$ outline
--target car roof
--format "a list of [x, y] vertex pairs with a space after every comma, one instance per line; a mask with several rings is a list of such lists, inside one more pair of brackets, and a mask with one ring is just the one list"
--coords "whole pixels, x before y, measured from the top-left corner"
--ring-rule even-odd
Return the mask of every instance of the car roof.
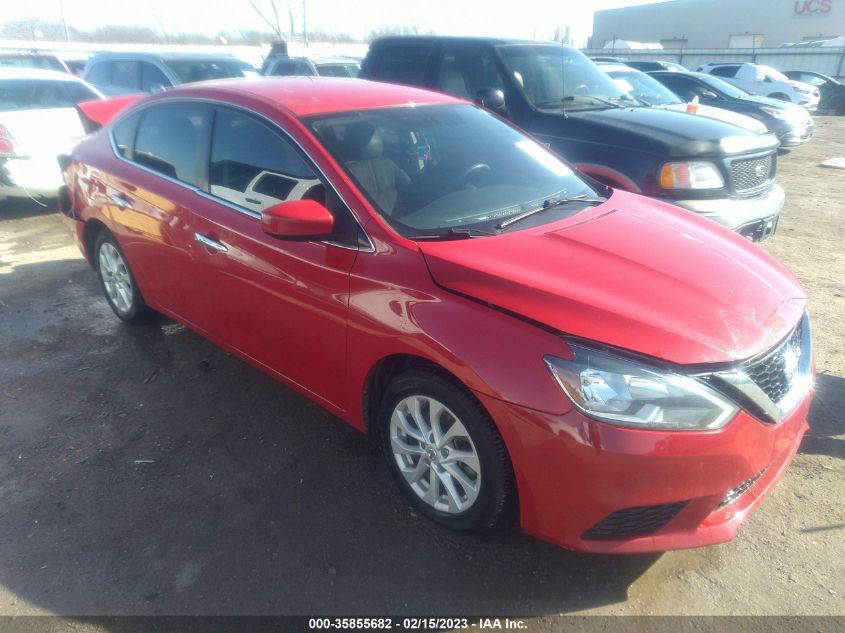
[[92, 62], [109, 59], [126, 59], [153, 60], [176, 61], [209, 61], [214, 60], [241, 61], [236, 57], [227, 53], [180, 52], [165, 51], [157, 52], [129, 51], [111, 51], [96, 53], [88, 59]]
[[349, 78], [298, 76], [274, 77], [255, 79], [227, 79], [181, 85], [158, 94], [162, 98], [175, 97], [180, 95], [211, 98], [232, 97], [235, 104], [238, 96], [250, 95], [271, 101], [299, 117], [359, 110], [393, 107], [458, 103], [467, 102], [446, 94], [413, 87]]
[[427, 35], [408, 35], [406, 36], [386, 36], [377, 38], [371, 45], [392, 42], [428, 42], [435, 43], [442, 42], [465, 43], [474, 43], [496, 45], [550, 45], [571, 48], [556, 42], [525, 39], [516, 39], [473, 36], [449, 36]]
[[9, 67], [0, 66], [0, 79], [25, 79], [48, 80], [80, 81], [78, 78], [65, 72], [53, 70], [31, 68]]

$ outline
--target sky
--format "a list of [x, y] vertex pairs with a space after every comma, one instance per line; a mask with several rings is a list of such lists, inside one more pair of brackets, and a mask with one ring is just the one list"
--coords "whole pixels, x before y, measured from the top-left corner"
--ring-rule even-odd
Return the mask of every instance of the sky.
[[[308, 27], [332, 33], [345, 33], [361, 39], [372, 30], [394, 25], [415, 26], [422, 31], [432, 30], [441, 35], [478, 35], [546, 39], [553, 37], [557, 27], [570, 27], [576, 44], [584, 44], [591, 31], [594, 10], [646, 4], [656, 0], [513, 0], [507, 3], [488, 0], [276, 0], [283, 29], [287, 31], [289, 3], [300, 30], [304, 2]], [[85, 31], [106, 24], [127, 24], [150, 27], [167, 32], [197, 32], [213, 35], [223, 30], [264, 29], [265, 25], [250, 6], [249, 0], [144, 0], [140, 2], [125, 0], [4, 0], [0, 19], [4, 22], [25, 19], [58, 20], [62, 6], [68, 25]], [[269, 0], [254, 0], [259, 6], [269, 8]]]

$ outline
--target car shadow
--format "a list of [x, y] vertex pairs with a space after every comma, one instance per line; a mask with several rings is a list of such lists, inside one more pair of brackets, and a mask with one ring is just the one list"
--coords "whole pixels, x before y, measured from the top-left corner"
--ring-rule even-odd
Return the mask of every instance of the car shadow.
[[816, 376], [814, 399], [808, 416], [809, 428], [802, 442], [799, 452], [810, 454], [825, 455], [845, 460], [845, 424], [842, 417], [838, 412], [845, 410], [845, 379], [839, 376], [821, 373]]
[[92, 272], [83, 260], [22, 264], [9, 273], [0, 312], [0, 496], [0, 593], [49, 612], [68, 615], [219, 614], [556, 614], [625, 602], [630, 585], [658, 559], [657, 555], [599, 556], [574, 553], [537, 541], [508, 526], [484, 535], [450, 532], [417, 515], [398, 490], [373, 442], [314, 404], [175, 323], [163, 319], [145, 328], [126, 326], [111, 315]]
[[18, 219], [26, 217], [48, 215], [58, 212], [57, 198], [37, 198], [33, 199], [23, 198], [9, 198], [4, 200], [0, 200], [0, 220]]

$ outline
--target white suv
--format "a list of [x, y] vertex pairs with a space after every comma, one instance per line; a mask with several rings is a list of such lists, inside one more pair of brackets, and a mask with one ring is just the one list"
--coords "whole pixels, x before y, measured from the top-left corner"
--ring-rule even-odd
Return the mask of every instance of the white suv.
[[716, 76], [749, 93], [787, 101], [806, 107], [810, 111], [816, 111], [819, 101], [819, 92], [817, 88], [808, 84], [792, 80], [770, 66], [748, 63], [710, 63], [698, 67], [698, 71]]

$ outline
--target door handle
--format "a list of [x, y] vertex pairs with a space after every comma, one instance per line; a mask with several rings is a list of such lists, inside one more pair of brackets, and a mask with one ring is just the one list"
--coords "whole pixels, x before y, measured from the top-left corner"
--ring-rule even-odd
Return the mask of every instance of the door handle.
[[228, 248], [222, 243], [199, 233], [195, 233], [195, 240], [200, 243], [207, 247], [212, 249], [218, 252], [228, 252]]
[[115, 204], [122, 208], [131, 208], [131, 203], [124, 198], [119, 195], [115, 194], [110, 194], [109, 197]]

